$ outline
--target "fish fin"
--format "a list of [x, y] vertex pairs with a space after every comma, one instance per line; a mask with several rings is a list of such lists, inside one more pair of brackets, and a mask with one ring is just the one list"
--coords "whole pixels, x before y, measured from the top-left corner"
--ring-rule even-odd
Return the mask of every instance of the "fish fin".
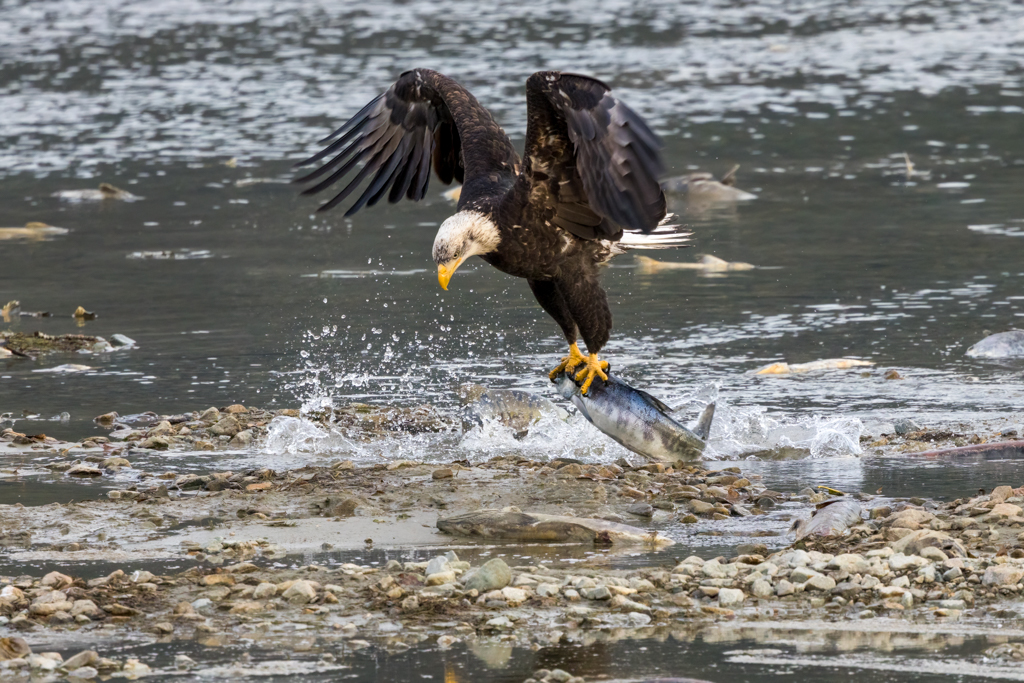
[[709, 437], [712, 423], [714, 416], [716, 404], [711, 401], [702, 412], [695, 427], [694, 426], [693, 432], [697, 437], [703, 441], [707, 441]]
[[634, 389], [634, 391], [642, 397], [646, 401], [658, 410], [666, 414], [669, 414], [673, 412], [672, 408], [666, 404], [645, 391]]

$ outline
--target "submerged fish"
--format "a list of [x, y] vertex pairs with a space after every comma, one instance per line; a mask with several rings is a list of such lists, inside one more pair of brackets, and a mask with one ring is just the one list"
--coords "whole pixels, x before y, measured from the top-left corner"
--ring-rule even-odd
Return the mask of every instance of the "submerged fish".
[[729, 262], [711, 255], [703, 255], [700, 260], [695, 263], [683, 262], [673, 262], [659, 261], [652, 258], [641, 256], [635, 256], [638, 264], [638, 271], [645, 274], [650, 274], [668, 270], [697, 270], [707, 273], [719, 273], [733, 271], [742, 271], [756, 269], [754, 265], [742, 262]]
[[496, 421], [513, 430], [517, 439], [527, 435], [529, 428], [544, 417], [549, 416], [563, 421], [569, 417], [567, 412], [547, 399], [526, 391], [514, 389], [495, 389], [472, 383], [459, 385], [459, 397], [463, 404], [462, 419], [464, 431], [483, 425], [485, 421]]
[[743, 191], [735, 187], [735, 174], [740, 165], [736, 165], [721, 178], [716, 180], [711, 173], [705, 172], [692, 173], [667, 179], [661, 183], [663, 190], [669, 193], [686, 193], [693, 199], [714, 202], [724, 202], [747, 201], [756, 199], [757, 195]]
[[966, 356], [974, 358], [1024, 358], [1024, 330], [1011, 330], [990, 335], [973, 345], [965, 352]]
[[91, 201], [116, 200], [131, 202], [143, 199], [129, 192], [116, 187], [108, 183], [101, 183], [98, 189], [67, 190], [55, 192], [52, 196], [68, 201], [74, 202]]
[[796, 542], [808, 537], [828, 538], [841, 536], [847, 532], [850, 527], [860, 522], [862, 507], [857, 501], [850, 499], [843, 499], [821, 503], [809, 519], [796, 521], [792, 528], [796, 533]]
[[42, 240], [55, 235], [63, 235], [69, 233], [68, 229], [52, 226], [39, 222], [29, 222], [23, 227], [0, 228], [0, 240], [24, 239], [37, 240]]
[[605, 544], [667, 546], [673, 545], [674, 541], [656, 532], [604, 520], [498, 510], [478, 510], [478, 511], [437, 520], [437, 528], [444, 533], [504, 540], [563, 542], [586, 542]]
[[704, 449], [713, 417], [715, 404], [711, 403], [704, 409], [694, 430], [690, 430], [669, 416], [674, 410], [648, 393], [633, 388], [610, 373], [606, 382], [596, 378], [586, 396], [582, 395], [576, 382], [563, 372], [555, 380], [559, 392], [576, 406], [584, 417], [604, 433], [633, 452], [657, 461], [670, 462], [699, 459]]
[[760, 375], [770, 375], [793, 374], [827, 370], [840, 370], [861, 367], [874, 366], [874, 362], [855, 359], [827, 359], [798, 364], [789, 364], [785, 362], [773, 363], [758, 369], [753, 373]]

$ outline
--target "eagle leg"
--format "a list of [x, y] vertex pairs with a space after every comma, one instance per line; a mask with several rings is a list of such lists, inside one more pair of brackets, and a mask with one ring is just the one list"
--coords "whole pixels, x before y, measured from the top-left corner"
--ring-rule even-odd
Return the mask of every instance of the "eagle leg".
[[582, 380], [581, 393], [586, 395], [595, 377], [599, 377], [604, 381], [608, 381], [608, 376], [604, 371], [608, 369], [609, 365], [607, 361], [599, 360], [598, 355], [595, 353], [589, 355], [585, 362], [585, 367], [576, 374], [575, 379], [578, 382]]
[[549, 374], [549, 379], [555, 381], [559, 373], [565, 371], [570, 372], [581, 364], [585, 363], [586, 359], [580, 351], [578, 346], [575, 342], [570, 345], [569, 351], [569, 355], [563, 358], [559, 364]]

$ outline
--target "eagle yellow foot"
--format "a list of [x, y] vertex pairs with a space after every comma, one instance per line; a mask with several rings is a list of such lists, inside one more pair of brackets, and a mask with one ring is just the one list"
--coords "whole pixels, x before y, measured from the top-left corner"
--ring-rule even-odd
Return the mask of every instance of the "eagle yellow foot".
[[597, 354], [590, 354], [585, 362], [585, 367], [576, 374], [575, 379], [578, 382], [583, 380], [580, 390], [582, 394], [587, 394], [590, 387], [595, 377], [599, 377], [604, 381], [608, 380], [608, 375], [604, 372], [609, 366], [608, 362], [599, 360]]
[[555, 381], [560, 372], [570, 372], [578, 366], [587, 360], [581, 353], [577, 344], [573, 342], [569, 349], [569, 355], [563, 358], [559, 365], [554, 368], [549, 374], [549, 380]]

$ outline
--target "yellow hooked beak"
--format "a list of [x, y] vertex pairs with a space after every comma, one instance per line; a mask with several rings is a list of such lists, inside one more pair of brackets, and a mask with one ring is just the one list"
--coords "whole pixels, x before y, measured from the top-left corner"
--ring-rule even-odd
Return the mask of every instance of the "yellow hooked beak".
[[447, 263], [438, 265], [438, 280], [441, 287], [446, 291], [447, 291], [449, 281], [457, 269], [465, 259], [467, 257], [464, 256]]

